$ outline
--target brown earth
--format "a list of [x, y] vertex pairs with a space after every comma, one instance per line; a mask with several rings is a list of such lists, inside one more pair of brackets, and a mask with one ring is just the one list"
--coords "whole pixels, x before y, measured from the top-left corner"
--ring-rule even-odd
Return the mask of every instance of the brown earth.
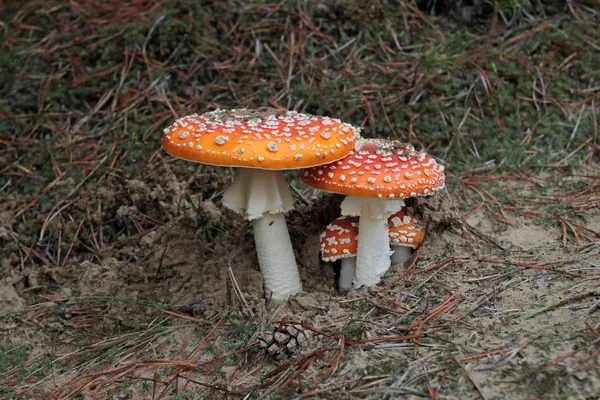
[[[67, 395], [75, 383], [68, 380], [87, 371], [85, 362], [68, 356], [69, 352], [94, 355], [89, 362], [108, 371], [90, 387], [82, 388], [83, 398], [101, 398], [111, 370], [134, 360], [181, 360], [186, 350], [199, 346], [193, 362], [209, 367], [187, 370], [185, 376], [206, 382], [217, 382], [228, 389], [216, 390], [200, 386], [192, 391], [215, 396], [222, 392], [272, 394], [276, 398], [311, 393], [315, 397], [377, 398], [403, 395], [424, 396], [432, 389], [445, 398], [530, 398], [534, 397], [591, 398], [600, 391], [600, 371], [592, 342], [597, 343], [600, 249], [597, 242], [564, 245], [562, 231], [554, 225], [536, 225], [529, 219], [510, 213], [503, 224], [482, 206], [464, 219], [452, 197], [445, 191], [431, 198], [411, 200], [408, 205], [429, 231], [416, 262], [393, 266], [379, 286], [342, 295], [335, 291], [335, 265], [320, 262], [318, 234], [336, 215], [342, 196], [305, 193], [287, 217], [305, 291], [284, 303], [265, 301], [249, 224], [222, 208], [217, 199], [230, 178], [213, 167], [199, 167], [193, 181], [212, 196], [206, 199], [190, 190], [191, 182], [179, 182], [169, 173], [153, 181], [130, 181], [97, 190], [103, 198], [102, 218], [112, 215], [116, 219], [139, 215], [139, 211], [170, 214], [169, 222], [97, 254], [76, 253], [61, 267], [47, 267], [38, 272], [26, 267], [3, 280], [0, 301], [4, 311], [0, 331], [3, 347], [27, 346], [29, 364], [39, 357], [54, 357], [55, 372], [21, 381], [20, 389], [36, 382], [26, 393]], [[301, 323], [314, 334], [290, 359], [278, 360], [257, 349], [244, 350], [244, 346], [253, 344], [262, 331], [287, 321]], [[121, 337], [141, 326], [150, 329], [157, 320], [166, 330], [117, 349], [117, 361], [106, 362], [92, 347], [103, 348], [102, 338]], [[65, 239], [77, 229], [77, 222], [56, 218], [49, 223], [44, 235], [53, 236], [62, 230]], [[144, 387], [132, 380], [128, 385], [111, 388], [114, 395], [145, 399]], [[598, 229], [599, 208], [591, 208], [583, 216], [587, 229]], [[3, 263], [4, 270], [22, 262], [22, 254], [17, 251]], [[5, 206], [3, 228], [13, 237], [10, 208]], [[224, 318], [208, 344], [199, 341], [219, 319]], [[152, 378], [151, 368], [132, 368], [130, 376]], [[422, 332], [419, 342], [392, 338]], [[242, 294], [236, 294], [229, 272], [229, 265]], [[437, 316], [434, 311], [454, 300], [455, 304]], [[527, 317], [527, 312], [550, 305], [549, 309]], [[431, 316], [421, 328], [410, 324]], [[335, 364], [330, 360], [336, 349], [341, 352]], [[160, 305], [177, 314], [166, 314], [155, 306]], [[92, 335], [82, 342], [77, 332]], [[302, 361], [308, 355], [310, 362], [302, 370]], [[296, 376], [284, 386], [285, 376]]]

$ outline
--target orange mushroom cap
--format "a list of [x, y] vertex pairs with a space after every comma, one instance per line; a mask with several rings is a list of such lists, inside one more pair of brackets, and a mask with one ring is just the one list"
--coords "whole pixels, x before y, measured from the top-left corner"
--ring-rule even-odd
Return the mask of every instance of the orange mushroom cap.
[[[358, 247], [359, 217], [340, 217], [328, 224], [325, 230], [321, 235], [321, 252], [323, 261], [335, 261], [339, 259], [356, 256]], [[419, 224], [415, 218], [407, 214], [404, 209], [388, 218], [389, 232], [388, 234], [390, 245], [405, 246], [415, 248], [420, 244], [424, 236], [424, 230]]]
[[321, 252], [323, 261], [333, 261], [344, 258], [351, 257], [355, 257], [357, 253], [358, 243], [358, 217], [342, 217], [335, 220], [329, 224], [321, 235]]
[[405, 208], [397, 213], [394, 214], [388, 218], [388, 234], [390, 242], [390, 245], [405, 246], [415, 248], [422, 242], [424, 235], [424, 229], [419, 224], [415, 218], [407, 214]]
[[328, 163], [343, 157], [351, 151], [359, 133], [359, 129], [336, 119], [268, 108], [261, 108], [254, 110], [245, 109], [229, 110], [218, 110], [200, 115], [195, 114], [181, 118], [164, 130], [163, 147], [170, 154], [179, 158], [214, 165], [233, 166], [275, 170], [303, 168]]
[[379, 139], [361, 139], [356, 142], [355, 150], [351, 151], [345, 158], [328, 164], [305, 169], [301, 175], [302, 181], [308, 185], [323, 190], [352, 196], [375, 197], [390, 199], [430, 195], [444, 187], [445, 182], [444, 167], [440, 165], [430, 156], [422, 151], [416, 151], [411, 145], [395, 141]]

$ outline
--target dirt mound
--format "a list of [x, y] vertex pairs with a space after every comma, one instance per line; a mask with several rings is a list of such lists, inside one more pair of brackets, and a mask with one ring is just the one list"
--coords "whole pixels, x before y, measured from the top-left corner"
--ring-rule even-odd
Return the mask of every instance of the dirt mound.
[[407, 200], [407, 206], [413, 210], [418, 220], [425, 227], [426, 232], [437, 231], [443, 231], [459, 225], [463, 219], [457, 207], [456, 203], [451, 197], [447, 189], [438, 191], [434, 196], [426, 197], [418, 197]]
[[[74, 256], [63, 268], [54, 268], [43, 277], [62, 287], [72, 288], [75, 296], [114, 296], [156, 302], [197, 316], [210, 317], [227, 309], [236, 302], [229, 271], [230, 266], [240, 288], [251, 305], [258, 307], [264, 303], [263, 279], [258, 267], [251, 226], [240, 217], [222, 208], [219, 203], [189, 195], [180, 196], [182, 184], [178, 184], [166, 178], [150, 187], [140, 181], [126, 181], [122, 191], [103, 191], [99, 195], [105, 199], [102, 218], [112, 218], [117, 222], [151, 212], [169, 215], [169, 222], [120, 247], [109, 249], [98, 256], [81, 260]], [[286, 215], [305, 291], [334, 291], [335, 275], [332, 265], [319, 261], [319, 235], [328, 223], [339, 215], [339, 206], [344, 196], [325, 194], [309, 206], [301, 203], [296, 204], [297, 209]], [[206, 169], [187, 187], [209, 181], [203, 174], [214, 174], [213, 169]], [[214, 189], [218, 192], [228, 183], [220, 177], [220, 184]]]
[[2, 282], [0, 285], [0, 310], [2, 310], [2, 314], [7, 313], [23, 311], [26, 305], [25, 300], [19, 296], [14, 287], [11, 283]]
[[317, 290], [326, 291], [333, 290], [335, 285], [335, 275], [332, 263], [323, 263], [320, 259], [320, 234], [330, 222], [339, 216], [340, 210], [340, 205], [345, 196], [326, 193], [320, 196], [309, 206], [302, 206], [289, 213], [287, 220], [292, 241], [299, 267], [304, 290], [308, 292]]

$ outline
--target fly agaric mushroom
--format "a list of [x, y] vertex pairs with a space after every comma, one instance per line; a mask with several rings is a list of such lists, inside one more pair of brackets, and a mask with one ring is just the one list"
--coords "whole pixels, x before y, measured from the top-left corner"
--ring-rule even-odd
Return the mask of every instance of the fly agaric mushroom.
[[424, 231], [415, 218], [407, 214], [405, 209], [402, 210], [388, 218], [388, 234], [391, 248], [394, 252], [391, 257], [391, 264], [398, 264], [405, 261], [410, 257], [412, 250], [420, 244], [424, 236]]
[[443, 172], [444, 168], [423, 151], [417, 152], [411, 145], [383, 139], [359, 139], [354, 150], [341, 160], [326, 165], [305, 169], [301, 175], [303, 182], [318, 189], [347, 195], [341, 206], [341, 215], [360, 216], [359, 223], [358, 249], [354, 284], [356, 288], [375, 285], [390, 266], [392, 253], [389, 246], [387, 220], [389, 216], [401, 210], [404, 205], [403, 198], [430, 195], [444, 187], [445, 178]]
[[[342, 260], [338, 287], [341, 292], [347, 292], [351, 290], [355, 272], [359, 230], [357, 217], [340, 217], [328, 224], [321, 236], [321, 252], [323, 261], [330, 262]], [[415, 218], [408, 215], [404, 209], [388, 218], [388, 234], [389, 242], [393, 252], [391, 259], [392, 264], [397, 264], [405, 261], [411, 256], [411, 250], [420, 244], [424, 235], [424, 231]]]
[[331, 262], [341, 259], [341, 265], [340, 276], [338, 282], [338, 287], [341, 292], [346, 292], [351, 289], [355, 271], [358, 242], [358, 218], [354, 217], [342, 217], [332, 221], [321, 235], [321, 247], [322, 261]]
[[179, 119], [166, 129], [163, 139], [163, 147], [170, 155], [190, 161], [220, 166], [243, 167], [223, 196], [223, 204], [252, 222], [259, 265], [264, 278], [266, 296], [280, 301], [303, 290], [283, 213], [293, 208], [293, 199], [280, 170], [303, 168], [327, 163], [343, 157], [351, 151], [359, 133], [358, 129], [336, 119], [268, 108], [260, 108], [255, 110], [241, 109], [227, 111], [219, 110], [200, 115], [196, 114]]

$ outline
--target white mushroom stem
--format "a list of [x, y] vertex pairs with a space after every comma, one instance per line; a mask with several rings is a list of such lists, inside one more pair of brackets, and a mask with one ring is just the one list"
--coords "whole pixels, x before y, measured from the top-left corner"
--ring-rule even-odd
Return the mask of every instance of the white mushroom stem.
[[381, 277], [390, 267], [392, 253], [389, 243], [387, 218], [404, 207], [404, 201], [400, 199], [396, 200], [386, 200], [375, 198], [368, 198], [348, 196], [341, 205], [342, 215], [360, 215], [359, 224], [358, 245], [354, 283], [354, 288], [358, 288], [364, 285], [373, 286], [379, 282]]
[[391, 248], [394, 252], [391, 257], [391, 263], [393, 264], [397, 264], [402, 263], [410, 258], [410, 257], [412, 253], [412, 248], [407, 246], [402, 246], [392, 245]]
[[344, 293], [350, 291], [352, 288], [352, 283], [354, 279], [356, 264], [356, 257], [348, 257], [341, 260], [341, 265], [340, 276], [338, 281], [338, 285], [339, 291]]
[[264, 278], [265, 289], [267, 296], [277, 300], [282, 300], [301, 291], [302, 287], [284, 215], [281, 213], [277, 214], [268, 214], [261, 218], [252, 221], [257, 254], [260, 268]]
[[387, 218], [373, 218], [368, 215], [362, 215], [359, 221], [359, 228], [357, 258], [357, 263], [355, 275], [355, 289], [364, 285], [369, 286], [374, 286], [379, 282], [381, 277], [387, 270], [390, 266], [390, 257], [392, 253], [389, 246]]
[[282, 173], [277, 171], [241, 168], [232, 184], [224, 193], [222, 203], [227, 207], [242, 215], [247, 219], [252, 222], [256, 248], [260, 269], [263, 275], [266, 297], [278, 300], [282, 300], [302, 291], [302, 287], [285, 219], [283, 212], [293, 209], [293, 199]]

